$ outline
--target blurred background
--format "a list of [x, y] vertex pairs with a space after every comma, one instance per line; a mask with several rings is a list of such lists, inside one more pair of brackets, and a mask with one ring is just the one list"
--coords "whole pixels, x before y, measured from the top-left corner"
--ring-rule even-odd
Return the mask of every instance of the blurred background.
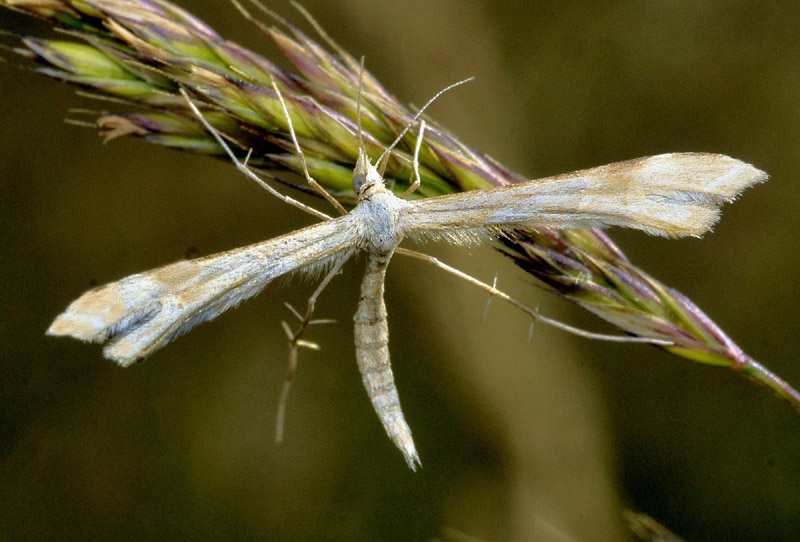
[[[318, 301], [317, 315], [339, 323], [312, 328], [306, 337], [322, 345], [320, 352], [303, 351], [289, 403], [284, 444], [273, 443], [276, 408], [289, 357], [280, 321], [292, 318], [283, 302], [302, 307], [314, 286], [305, 279], [274, 283], [259, 297], [197, 329], [132, 369], [122, 370], [101, 357], [100, 348], [43, 336], [52, 319], [86, 288], [196, 254], [206, 255], [273, 237], [310, 223], [310, 218], [280, 204], [224, 163], [122, 139], [104, 146], [94, 130], [67, 125], [68, 109], [106, 107], [76, 95], [70, 87], [0, 64], [0, 459], [0, 539], [178, 539], [632, 540], [621, 516], [624, 508], [646, 513], [687, 540], [800, 540], [800, 414], [729, 370], [704, 367], [645, 346], [590, 342], [539, 326], [529, 344], [527, 318], [495, 300], [482, 321], [485, 294], [420, 262], [394, 258], [387, 287], [393, 365], [404, 409], [424, 467], [413, 474], [383, 432], [362, 387], [355, 359], [351, 325], [364, 261], [351, 262]], [[665, 151], [703, 151], [730, 154], [769, 172], [771, 179], [724, 209], [722, 222], [706, 238], [671, 241], [616, 229], [612, 234], [634, 263], [697, 302], [746, 352], [795, 386], [800, 386], [798, 192], [794, 187], [800, 164], [800, 3], [703, 1], [583, 3], [303, 0], [304, 5], [342, 46], [355, 55], [403, 102], [421, 104], [442, 87], [470, 75], [477, 80], [440, 98], [429, 114], [470, 144], [531, 179]], [[425, 250], [489, 283], [497, 273], [500, 287], [545, 314], [592, 330], [611, 331], [605, 324], [536, 285], [491, 249], [460, 250], [429, 244]], [[224, 0], [179, 2], [226, 36], [286, 66], [278, 50]], [[45, 24], [0, 10], [0, 28], [49, 37]], [[313, 34], [298, 13], [283, 1], [268, 5]]]

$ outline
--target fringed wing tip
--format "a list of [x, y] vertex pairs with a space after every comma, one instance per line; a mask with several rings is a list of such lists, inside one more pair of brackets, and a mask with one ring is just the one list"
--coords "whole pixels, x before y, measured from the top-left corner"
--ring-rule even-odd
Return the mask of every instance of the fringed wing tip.
[[680, 237], [687, 236], [700, 237], [719, 221], [721, 213], [720, 206], [735, 199], [744, 190], [756, 184], [765, 182], [768, 178], [767, 174], [749, 164], [725, 155], [702, 153], [676, 153], [651, 157], [641, 161], [637, 176], [650, 193], [649, 200], [658, 204], [648, 212], [640, 227], [648, 233], [670, 237]]
[[765, 182], [769, 177], [766, 173], [745, 162], [722, 154], [704, 153], [670, 153], [651, 157], [641, 160], [639, 167], [639, 173], [643, 179], [652, 178], [658, 185], [658, 179], [665, 181], [674, 187], [674, 194], [687, 201], [708, 203], [717, 205], [734, 200], [742, 191], [756, 184]]
[[722, 190], [721, 194], [725, 202], [730, 202], [736, 199], [741, 192], [750, 187], [767, 181], [769, 177], [767, 173], [747, 163], [727, 156], [721, 155], [721, 157], [732, 162], [729, 175], [722, 175], [720, 184], [727, 190]]
[[701, 237], [703, 233], [712, 231], [715, 224], [720, 220], [721, 214], [720, 205], [732, 202], [747, 188], [766, 182], [769, 177], [767, 173], [745, 162], [723, 155], [717, 155], [723, 163], [727, 162], [729, 168], [727, 172], [721, 172], [717, 182], [713, 183], [717, 193], [700, 194], [700, 203], [705, 199], [710, 205], [708, 216], [702, 230], [688, 234], [695, 237]]
[[[99, 343], [105, 343], [111, 336], [105, 324], [98, 326], [96, 322], [91, 322], [94, 318], [90, 315], [76, 315], [67, 311], [57, 317], [45, 333], [47, 336], [64, 337], [71, 337], [84, 342]], [[122, 367], [128, 367], [140, 361], [142, 357], [126, 355], [122, 352], [130, 341], [126, 341], [124, 337], [119, 336], [107, 344], [103, 350], [104, 357], [115, 362]]]
[[103, 348], [103, 355], [105, 358], [115, 362], [122, 367], [126, 368], [136, 364], [145, 359], [146, 355], [140, 355], [135, 347], [136, 345], [131, 341], [124, 337], [120, 337], [113, 340]]
[[98, 328], [96, 324], [85, 318], [82, 318], [67, 311], [57, 316], [45, 333], [48, 336], [68, 336], [86, 342], [104, 342], [106, 338], [102, 327]]

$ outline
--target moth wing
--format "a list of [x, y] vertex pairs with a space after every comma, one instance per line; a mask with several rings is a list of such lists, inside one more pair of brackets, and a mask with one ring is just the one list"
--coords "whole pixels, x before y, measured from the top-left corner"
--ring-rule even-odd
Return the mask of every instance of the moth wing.
[[507, 230], [517, 228], [533, 228], [554, 229], [619, 226], [641, 229], [648, 233], [671, 237], [698, 236], [710, 229], [719, 217], [721, 203], [733, 200], [743, 189], [767, 179], [766, 174], [750, 165], [724, 155], [699, 153], [672, 153], [625, 161], [562, 175], [505, 186], [436, 197], [410, 202], [403, 212], [401, 223], [404, 233], [413, 237], [441, 237], [456, 242], [470, 239], [472, 233], [484, 230]]
[[126, 366], [142, 359], [201, 322], [211, 320], [226, 310], [257, 294], [273, 279], [299, 269], [325, 265], [346, 252], [354, 243], [353, 220], [347, 216], [319, 223], [277, 238], [215, 255], [179, 262], [122, 279], [87, 291], [58, 316], [47, 331], [47, 335], [68, 336], [85, 341], [105, 343], [104, 356]]

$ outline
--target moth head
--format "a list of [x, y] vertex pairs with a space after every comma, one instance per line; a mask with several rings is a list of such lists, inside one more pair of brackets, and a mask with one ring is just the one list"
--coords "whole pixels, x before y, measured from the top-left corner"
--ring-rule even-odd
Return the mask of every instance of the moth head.
[[352, 187], [355, 193], [359, 195], [363, 193], [369, 188], [382, 183], [383, 179], [376, 166], [372, 165], [365, 151], [361, 147], [359, 154], [353, 173]]

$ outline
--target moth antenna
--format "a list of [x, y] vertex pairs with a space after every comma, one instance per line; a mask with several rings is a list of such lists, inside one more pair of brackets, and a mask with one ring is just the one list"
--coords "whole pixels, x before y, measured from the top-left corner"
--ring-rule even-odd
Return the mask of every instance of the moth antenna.
[[359, 143], [359, 151], [365, 151], [363, 135], [361, 111], [362, 105], [363, 78], [364, 68], [364, 56], [362, 56], [360, 60], [359, 73], [357, 97], [357, 123]]
[[421, 116], [428, 107], [439, 97], [444, 93], [456, 87], [471, 81], [475, 78], [474, 77], [470, 77], [452, 84], [437, 92], [432, 98], [428, 100], [405, 127], [397, 137], [378, 159], [378, 163], [398, 144], [411, 127]]
[[384, 154], [377, 164], [378, 170], [381, 177], [383, 177], [385, 173], [388, 163], [390, 154]]

